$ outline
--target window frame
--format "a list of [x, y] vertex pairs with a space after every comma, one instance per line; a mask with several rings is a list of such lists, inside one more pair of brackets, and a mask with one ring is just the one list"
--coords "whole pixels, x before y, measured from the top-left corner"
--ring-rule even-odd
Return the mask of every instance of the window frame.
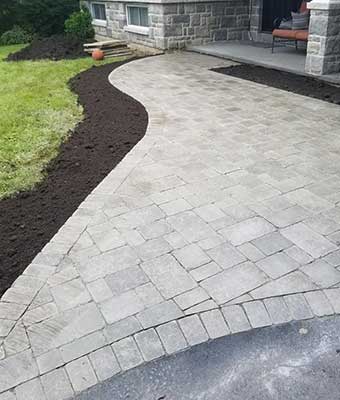
[[[131, 33], [135, 33], [139, 34], [148, 35], [149, 31], [149, 18], [148, 5], [140, 4], [127, 4], [126, 6], [127, 26], [123, 29]], [[131, 8], [144, 9], [148, 10], [147, 11], [148, 24], [147, 26], [141, 25], [136, 25], [131, 23], [130, 14], [129, 8], [130, 10]], [[139, 19], [141, 19], [140, 16], [139, 14]]]
[[[107, 26], [107, 21], [106, 8], [106, 4], [103, 2], [91, 2], [91, 14], [93, 19], [92, 23], [95, 25], [103, 26]], [[95, 5], [103, 6], [104, 8], [105, 19], [100, 19], [96, 18], [95, 13]]]

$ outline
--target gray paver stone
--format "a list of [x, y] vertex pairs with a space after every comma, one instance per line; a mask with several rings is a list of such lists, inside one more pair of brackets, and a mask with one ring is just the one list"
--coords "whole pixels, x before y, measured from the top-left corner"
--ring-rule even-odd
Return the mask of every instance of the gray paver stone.
[[242, 221], [228, 228], [223, 229], [219, 232], [234, 245], [236, 246], [253, 240], [274, 231], [275, 229], [272, 224], [260, 217], [255, 217]]
[[201, 285], [218, 304], [223, 304], [252, 290], [266, 282], [268, 279], [263, 272], [250, 262], [246, 262], [237, 266], [233, 267], [205, 280], [201, 282]]
[[210, 338], [213, 339], [227, 335], [231, 332], [230, 331], [222, 315], [220, 310], [212, 310], [202, 313], [200, 316], [203, 323], [208, 333]]
[[253, 328], [257, 328], [267, 326], [272, 324], [271, 320], [266, 309], [264, 305], [261, 301], [252, 301], [254, 302], [249, 302], [244, 304], [243, 306], [250, 322]]
[[126, 337], [134, 334], [142, 329], [140, 322], [134, 317], [129, 317], [116, 323], [106, 326], [103, 331], [105, 337], [108, 343], [112, 343]]
[[17, 387], [15, 390], [17, 400], [45, 400], [46, 398], [44, 393], [42, 387], [41, 383], [39, 379], [34, 379], [32, 380], [27, 382]]
[[196, 315], [192, 315], [179, 320], [179, 324], [189, 345], [193, 346], [203, 342], [207, 341], [209, 338], [206, 331], [203, 326], [198, 316]]
[[335, 313], [340, 314], [340, 290], [339, 288], [336, 288], [332, 289], [324, 290], [324, 292], [331, 304], [335, 312]]
[[198, 285], [172, 255], [165, 255], [153, 260], [142, 264], [142, 268], [157, 288], [166, 299], [169, 299], [177, 295], [194, 288]]
[[293, 319], [297, 320], [301, 320], [311, 318], [313, 317], [313, 314], [303, 294], [299, 293], [300, 294], [295, 294], [283, 297], [286, 303], [293, 318]]
[[64, 368], [60, 368], [42, 376], [41, 378], [41, 382], [43, 386], [46, 396], [48, 400], [64, 400], [68, 399], [72, 397], [74, 393], [70, 382]]
[[181, 350], [187, 347], [187, 343], [182, 332], [179, 327], [176, 321], [172, 321], [158, 327], [157, 330], [158, 333], [165, 349], [168, 354], [171, 354]]
[[303, 250], [315, 258], [323, 256], [337, 249], [335, 245], [319, 234], [313, 231], [308, 227], [302, 223], [297, 224], [289, 227], [282, 230], [281, 233], [292, 242], [294, 243]]
[[212, 276], [222, 271], [221, 267], [214, 262], [211, 262], [207, 264], [195, 269], [191, 271], [190, 272], [191, 276], [198, 282], [199, 282]]
[[198, 287], [190, 291], [184, 293], [174, 298], [174, 299], [181, 309], [183, 310], [187, 309], [208, 299], [210, 299], [209, 298], [208, 294], [200, 287]]
[[164, 350], [160, 341], [159, 337], [154, 329], [148, 329], [150, 330], [143, 331], [135, 335], [135, 339], [145, 361], [150, 361], [159, 357], [160, 357], [164, 354]]
[[187, 270], [191, 270], [201, 266], [201, 265], [206, 264], [211, 261], [207, 255], [200, 247], [195, 244], [191, 244], [173, 252], [173, 254], [176, 258]]
[[64, 363], [59, 349], [54, 349], [37, 357], [37, 362], [40, 373], [40, 374], [44, 374], [63, 365]]
[[139, 365], [144, 361], [141, 355], [133, 338], [129, 337], [113, 344], [112, 347], [120, 365], [122, 370], [126, 370], [130, 369]]
[[327, 315], [332, 315], [334, 312], [330, 303], [325, 294], [320, 290], [320, 291], [307, 292], [304, 295], [314, 315], [321, 317]]
[[222, 308], [222, 311], [225, 318], [232, 333], [235, 333], [245, 331], [250, 329], [251, 327], [244, 311], [241, 306], [237, 305], [233, 305], [231, 306], [227, 306]]
[[103, 381], [111, 377], [120, 372], [120, 367], [113, 353], [111, 346], [106, 346], [94, 352], [89, 355], [90, 362], [92, 363], [94, 370], [99, 380]]
[[300, 270], [310, 277], [312, 281], [318, 285], [323, 288], [328, 287], [334, 285], [340, 281], [340, 272], [336, 270], [333, 266], [322, 260], [317, 260], [305, 266]]
[[133, 289], [149, 281], [148, 277], [145, 274], [140, 267], [136, 266], [135, 267], [131, 267], [107, 276], [105, 279], [113, 294], [115, 295], [119, 295], [126, 291]]
[[279, 297], [275, 297], [273, 298], [266, 299], [265, 298], [264, 303], [271, 319], [274, 324], [280, 324], [288, 322], [292, 320], [292, 317], [286, 304], [283, 299], [284, 298]]
[[78, 392], [82, 391], [94, 385], [98, 382], [96, 376], [87, 356], [86, 356], [73, 361], [66, 365], [66, 370], [70, 379], [72, 385], [75, 391]]
[[183, 313], [177, 305], [172, 300], [168, 300], [170, 301], [163, 302], [153, 306], [143, 311], [137, 315], [138, 319], [142, 325], [144, 329], [150, 328], [180, 317], [183, 316]]
[[60, 348], [61, 355], [64, 361], [68, 362], [89, 353], [102, 347], [106, 345], [106, 340], [104, 336], [101, 332], [95, 332], [87, 336], [81, 338], [73, 342], [69, 343], [65, 345]]
[[224, 243], [219, 246], [207, 251], [210, 257], [219, 265], [224, 269], [230, 268], [247, 260], [235, 247], [228, 243]]
[[278, 232], [274, 232], [257, 239], [254, 240], [253, 244], [265, 254], [268, 255], [268, 256], [290, 247], [293, 244]]
[[301, 266], [297, 262], [289, 257], [285, 253], [279, 252], [281, 253], [274, 254], [263, 259], [257, 262], [256, 265], [269, 276], [273, 279], [280, 278], [279, 277], [299, 268]]

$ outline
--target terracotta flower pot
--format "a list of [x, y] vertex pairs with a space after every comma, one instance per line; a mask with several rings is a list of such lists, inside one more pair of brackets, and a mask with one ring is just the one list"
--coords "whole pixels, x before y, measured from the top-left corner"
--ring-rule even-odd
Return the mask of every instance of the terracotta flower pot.
[[104, 59], [104, 55], [103, 51], [99, 49], [95, 49], [92, 53], [92, 58], [97, 61], [102, 60]]

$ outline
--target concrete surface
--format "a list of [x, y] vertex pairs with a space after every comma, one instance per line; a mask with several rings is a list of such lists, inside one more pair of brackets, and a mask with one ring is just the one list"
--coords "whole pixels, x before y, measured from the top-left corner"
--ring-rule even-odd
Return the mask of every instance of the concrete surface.
[[[280, 70], [294, 73], [302, 75], [308, 75], [305, 71], [306, 55], [305, 45], [299, 42], [299, 51], [295, 50], [294, 43], [286, 47], [277, 44], [273, 54], [269, 43], [262, 45], [253, 45], [250, 41], [219, 41], [203, 45], [189, 46], [187, 50], [204, 54], [214, 56], [239, 62], [247, 63]], [[318, 78], [327, 81], [331, 83], [340, 84], [340, 73], [330, 75], [318, 76]]]

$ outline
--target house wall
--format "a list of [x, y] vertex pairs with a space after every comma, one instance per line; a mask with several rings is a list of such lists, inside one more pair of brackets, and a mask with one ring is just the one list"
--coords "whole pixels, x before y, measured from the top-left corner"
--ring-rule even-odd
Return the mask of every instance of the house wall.
[[[107, 26], [94, 26], [97, 35], [125, 39], [131, 42], [161, 49], [179, 49], [191, 44], [201, 44], [218, 40], [235, 40], [247, 37], [249, 28], [249, 0], [227, 0], [219, 1], [214, 1], [178, 2], [150, 2], [146, 3], [134, 2], [133, 4], [143, 4], [148, 6], [149, 20], [149, 29], [147, 34], [131, 32], [127, 24], [127, 5], [132, 3], [128, 1], [104, 2], [106, 6]], [[83, 2], [89, 6], [90, 2]]]

